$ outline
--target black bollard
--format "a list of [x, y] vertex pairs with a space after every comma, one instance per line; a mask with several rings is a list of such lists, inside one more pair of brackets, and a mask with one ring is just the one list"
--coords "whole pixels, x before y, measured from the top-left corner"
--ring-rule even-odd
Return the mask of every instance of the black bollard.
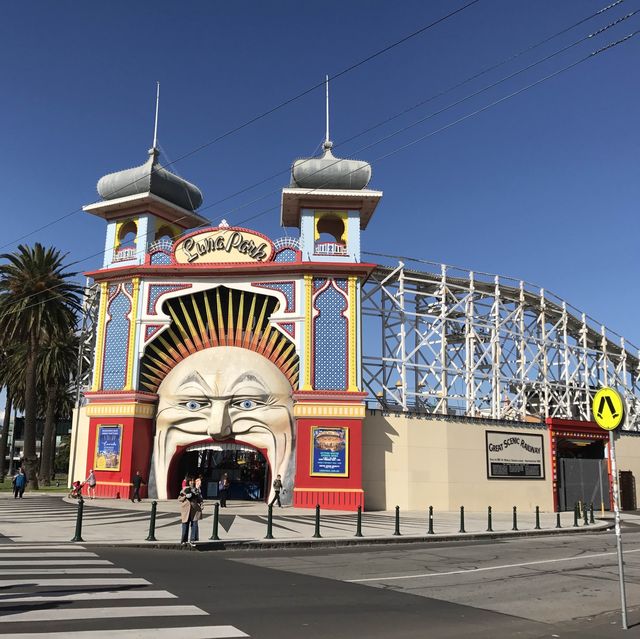
[[399, 536], [401, 535], [400, 530], [400, 507], [396, 505], [395, 510], [395, 529], [393, 535], [395, 536]]
[[362, 507], [358, 505], [357, 512], [357, 523], [355, 537], [363, 537], [362, 530]]
[[219, 503], [215, 503], [214, 506], [213, 521], [213, 525], [212, 534], [209, 539], [215, 541], [219, 540], [218, 530], [219, 526]]
[[583, 506], [583, 521], [585, 526], [589, 526], [588, 513], [588, 508], [586, 503], [584, 503]]
[[153, 500], [151, 506], [151, 510], [149, 528], [149, 532], [146, 541], [154, 542], [157, 541], [155, 534], [156, 515], [157, 507], [157, 501]]
[[561, 516], [559, 512], [557, 513], [556, 514], [556, 528], [561, 528]]
[[578, 506], [577, 501], [574, 506], [574, 521], [573, 525], [574, 527], [578, 527], [578, 520], [579, 516], [578, 511]]
[[541, 529], [540, 524], [540, 515], [539, 508], [540, 507], [536, 506], [535, 513], [535, 530], [539, 530]]
[[459, 531], [460, 533], [464, 533], [466, 532], [464, 524], [464, 506], [460, 506], [460, 527]]
[[313, 538], [321, 538], [320, 529], [320, 505], [316, 505], [315, 518], [315, 529], [314, 533]]
[[84, 541], [81, 535], [82, 531], [82, 521], [83, 515], [84, 501], [81, 495], [80, 495], [78, 503], [77, 516], [76, 523], [75, 534], [71, 541], [74, 542], [82, 542]]
[[515, 505], [513, 508], [513, 524], [512, 531], [518, 531], [517, 522], [517, 508]]
[[273, 509], [273, 505], [269, 503], [268, 508], [267, 528], [267, 532], [265, 538], [266, 539], [273, 539], [274, 537], [272, 533], [272, 527]]
[[429, 505], [428, 514], [428, 533], [426, 534], [434, 534], [433, 519], [433, 507]]
[[594, 513], [594, 507], [592, 502], [590, 505], [590, 522], [591, 524], [595, 524]]
[[493, 532], [492, 523], [492, 507], [488, 505], [488, 512], [487, 510], [488, 518], [488, 523], [487, 532]]

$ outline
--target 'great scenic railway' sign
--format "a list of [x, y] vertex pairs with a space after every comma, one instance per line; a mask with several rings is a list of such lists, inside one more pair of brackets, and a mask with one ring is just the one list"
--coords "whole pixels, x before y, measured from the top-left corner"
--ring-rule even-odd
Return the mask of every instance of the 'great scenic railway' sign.
[[544, 459], [544, 447], [542, 435], [511, 432], [486, 431], [487, 475], [489, 479], [544, 479], [545, 474]]

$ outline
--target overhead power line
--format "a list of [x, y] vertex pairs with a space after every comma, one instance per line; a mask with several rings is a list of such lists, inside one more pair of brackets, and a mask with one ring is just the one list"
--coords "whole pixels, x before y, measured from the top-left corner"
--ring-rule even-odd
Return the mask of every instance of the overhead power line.
[[[163, 169], [171, 166], [201, 151], [267, 117], [325, 85], [325, 81], [323, 80], [255, 116], [236, 126], [229, 129], [212, 139], [200, 145], [180, 156], [173, 161], [163, 165]], [[334, 80], [345, 75], [367, 63], [411, 40], [480, 2], [480, 0], [472, 0], [464, 5], [448, 13], [444, 16], [420, 28], [351, 65], [329, 77], [329, 80]], [[7, 243], [0, 245], [0, 249], [14, 244], [30, 236], [54, 225], [82, 211], [80, 207], [53, 220]], [[123, 186], [119, 190], [125, 189], [140, 180], [135, 180]]]
[[[628, 41], [640, 33], [639, 29], [594, 51], [574, 62], [529, 84], [470, 113], [457, 119], [452, 122], [400, 146], [393, 150], [378, 157], [374, 161], [383, 160], [405, 149], [456, 125], [520, 94], [584, 63], [603, 53], [612, 49]], [[238, 225], [246, 223], [278, 208], [274, 206], [238, 222]], [[73, 266], [98, 256], [103, 255], [105, 251], [100, 251], [73, 262], [67, 266]], [[59, 286], [46, 288], [41, 292], [55, 290]], [[309, 194], [320, 189], [316, 188], [307, 190]], [[22, 311], [37, 305], [37, 303], [22, 309]], [[26, 300], [35, 295], [28, 295], [22, 299]], [[146, 251], [145, 247], [139, 252]]]

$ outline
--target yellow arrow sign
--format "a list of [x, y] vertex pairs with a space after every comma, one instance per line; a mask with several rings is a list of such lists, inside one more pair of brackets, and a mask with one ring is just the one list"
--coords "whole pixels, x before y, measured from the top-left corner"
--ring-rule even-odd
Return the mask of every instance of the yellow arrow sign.
[[618, 427], [622, 421], [624, 414], [624, 408], [622, 399], [618, 392], [613, 389], [608, 387], [604, 387], [598, 391], [594, 397], [592, 407], [592, 413], [595, 420], [600, 427], [606, 430], [612, 430]]

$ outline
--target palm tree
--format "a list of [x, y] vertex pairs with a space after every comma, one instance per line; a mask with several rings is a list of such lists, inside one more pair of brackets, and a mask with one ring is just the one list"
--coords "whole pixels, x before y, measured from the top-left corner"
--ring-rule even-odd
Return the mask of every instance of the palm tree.
[[38, 380], [44, 389], [45, 403], [44, 418], [45, 416], [40, 459], [40, 478], [46, 486], [50, 485], [53, 469], [53, 462], [55, 450], [55, 428], [57, 419], [65, 411], [64, 400], [69, 393], [70, 383], [76, 367], [79, 339], [71, 332], [64, 334], [46, 335], [42, 343], [38, 360], [37, 373]]
[[36, 421], [37, 411], [36, 399], [37, 359], [43, 336], [68, 332], [75, 326], [76, 313], [80, 311], [79, 298], [82, 288], [69, 280], [77, 273], [64, 272], [64, 256], [56, 249], [36, 243], [34, 247], [19, 245], [16, 252], [0, 255], [7, 262], [0, 265], [0, 332], [7, 340], [24, 344], [25, 350], [24, 377], [24, 459], [30, 487], [37, 489]]

